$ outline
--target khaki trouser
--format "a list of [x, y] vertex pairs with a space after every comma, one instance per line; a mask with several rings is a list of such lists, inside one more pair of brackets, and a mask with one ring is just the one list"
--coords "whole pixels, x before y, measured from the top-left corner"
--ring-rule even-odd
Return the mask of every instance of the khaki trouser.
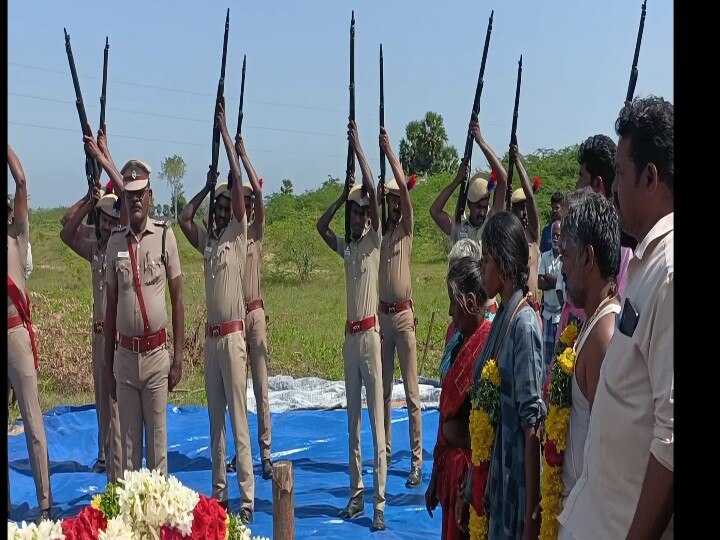
[[419, 392], [416, 341], [413, 309], [409, 309], [392, 315], [383, 313], [379, 314], [382, 342], [382, 369], [385, 431], [387, 460], [391, 460], [391, 400], [393, 384], [395, 351], [397, 350], [406, 398], [409, 421], [409, 437], [412, 454], [411, 467], [422, 467], [422, 422]]
[[362, 476], [362, 463], [360, 441], [362, 405], [361, 390], [363, 382], [365, 384], [367, 405], [373, 437], [374, 455], [374, 509], [384, 511], [386, 498], [385, 493], [387, 465], [383, 425], [382, 380], [380, 350], [380, 336], [377, 328], [352, 334], [346, 334], [343, 348], [345, 391], [346, 389], [349, 442], [349, 459], [351, 498], [362, 494], [364, 486]]
[[28, 451], [30, 465], [37, 492], [38, 507], [42, 510], [49, 509], [52, 504], [49, 467], [49, 456], [45, 430], [39, 398], [37, 377], [29, 334], [25, 326], [18, 326], [8, 330], [8, 353], [7, 357], [8, 373], [8, 400], [11, 386], [14, 390], [21, 414]]
[[258, 437], [261, 459], [270, 459], [271, 431], [270, 410], [268, 396], [268, 361], [267, 330], [264, 308], [258, 308], [248, 313], [245, 320], [246, 328], [246, 337], [249, 353], [253, 384], [253, 390], [256, 401], [257, 413]]
[[144, 353], [134, 353], [118, 344], [115, 354], [114, 366], [114, 375], [117, 382], [116, 390], [122, 442], [122, 463], [125, 470], [138, 470], [142, 467], [143, 441], [143, 426], [146, 446], [146, 467], [151, 470], [157, 469], [167, 476], [167, 412], [168, 378], [171, 360], [165, 345]]
[[237, 331], [221, 337], [206, 337], [204, 349], [205, 387], [207, 396], [210, 425], [212, 457], [212, 496], [220, 501], [227, 501], [228, 497], [226, 462], [226, 428], [225, 423], [226, 405], [229, 410], [237, 459], [237, 476], [242, 500], [241, 507], [252, 511], [254, 507], [254, 491], [255, 487], [247, 415], [246, 389], [247, 377], [246, 343], [243, 332]]
[[98, 460], [106, 461], [106, 474], [109, 482], [115, 481], [118, 477], [122, 477], [123, 473], [121, 462], [122, 446], [120, 432], [119, 413], [116, 401], [111, 398], [109, 388], [109, 382], [105, 373], [104, 342], [104, 334], [92, 332], [92, 361], [96, 410], [98, 422]]

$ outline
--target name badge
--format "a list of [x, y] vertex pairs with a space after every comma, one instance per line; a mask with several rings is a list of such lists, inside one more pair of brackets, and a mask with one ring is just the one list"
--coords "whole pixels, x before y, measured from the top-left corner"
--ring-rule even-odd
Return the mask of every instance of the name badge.
[[127, 251], [121, 251], [117, 253], [117, 258], [129, 258], [129, 252]]
[[344, 256], [349, 258], [351, 255], [350, 251], [350, 247], [348, 246], [346, 246], [344, 252]]
[[208, 254], [212, 253], [212, 248], [211, 246], [207, 246], [205, 249], [205, 253], [209, 253]]

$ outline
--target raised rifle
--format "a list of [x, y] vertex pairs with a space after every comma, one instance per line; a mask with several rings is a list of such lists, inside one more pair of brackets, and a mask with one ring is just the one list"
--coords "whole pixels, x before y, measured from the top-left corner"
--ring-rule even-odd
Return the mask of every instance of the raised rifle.
[[[386, 161], [385, 152], [380, 145], [380, 168], [379, 185], [381, 196], [382, 219], [381, 223], [382, 227], [382, 233], [384, 233], [387, 228], [387, 218], [386, 199], [384, 191], [385, 187]], [[383, 57], [382, 44], [380, 44], [380, 55], [379, 59], [380, 71], [380, 92], [379, 119], [380, 127], [384, 128], [384, 92]]]
[[[351, 18], [350, 35], [350, 64], [349, 103], [349, 121], [355, 121], [355, 100], [354, 55], [355, 25], [354, 12], [353, 9]], [[346, 170], [345, 188], [348, 188], [350, 180], [354, 173], [355, 167], [355, 157], [352, 143], [348, 140], [348, 148]], [[345, 201], [345, 238], [346, 244], [350, 244], [350, 217], [349, 200]]]
[[108, 38], [106, 35], [106, 44], [104, 49], [103, 70], [102, 87], [100, 101], [100, 119], [99, 128], [105, 130], [106, 104], [107, 73], [108, 66], [108, 62], [109, 46]]
[[638, 68], [637, 68], [644, 27], [644, 25], [646, 14], [646, 6], [647, 0], [644, 0], [641, 9], [641, 16], [635, 50], [628, 88], [626, 96], [626, 101], [632, 102], [638, 77]]
[[513, 117], [511, 130], [508, 175], [506, 195], [506, 206], [509, 211], [511, 206], [512, 183], [512, 179], [514, 171], [514, 157], [512, 149], [513, 145], [517, 146], [517, 135], [516, 137], [519, 104], [522, 70], [522, 54], [521, 56], [518, 65], [516, 90], [515, 97]]
[[[76, 96], [76, 105], [83, 135], [93, 136], [89, 127], [87, 116], [82, 96], [78, 77], [71, 46], [70, 37], [64, 27], [65, 42], [65, 46]], [[86, 153], [85, 164], [85, 169], [86, 177], [91, 195], [92, 208], [91, 215], [95, 224], [95, 231], [98, 238], [100, 233], [95, 214], [95, 206], [92, 200], [92, 190], [96, 183], [99, 179], [101, 170], [99, 163], [93, 158]]]
[[[241, 84], [241, 89], [239, 105], [238, 120], [237, 124], [236, 137], [241, 135], [242, 124], [244, 113], [243, 115], [244, 92], [245, 81], [246, 67], [246, 57], [244, 54], [243, 59], [242, 73]], [[228, 189], [232, 189], [233, 180], [231, 172], [228, 176]]]
[[[480, 101], [484, 83], [484, 74], [488, 52], [494, 13], [492, 9], [487, 28], [480, 70], [476, 87], [471, 116], [471, 122], [478, 117], [480, 108]], [[465, 178], [460, 185], [455, 214], [455, 222], [459, 225], [466, 206], [468, 183], [469, 178]], [[471, 161], [474, 142], [474, 138], [469, 128], [468, 131], [463, 159], [467, 159], [468, 163]]]
[[214, 228], [215, 195], [216, 177], [218, 165], [221, 132], [216, 120], [218, 112], [224, 96], [224, 82], [226, 66], [228, 37], [229, 31], [229, 9], [228, 7], [226, 17], [224, 35], [222, 60], [221, 67], [221, 72], [218, 85], [215, 108], [213, 118], [213, 126], [212, 149], [211, 163], [209, 167], [210, 173], [210, 180], [209, 185], [210, 193], [208, 215], [208, 234], [212, 236]]

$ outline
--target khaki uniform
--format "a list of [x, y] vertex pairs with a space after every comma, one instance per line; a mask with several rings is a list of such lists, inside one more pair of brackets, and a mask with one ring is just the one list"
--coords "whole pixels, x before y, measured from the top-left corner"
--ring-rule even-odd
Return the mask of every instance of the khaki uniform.
[[[116, 347], [114, 365], [122, 442], [122, 463], [125, 469], [139, 470], [142, 463], [143, 425], [145, 438], [147, 469], [158, 469], [167, 475], [167, 441], [166, 420], [169, 371], [171, 360], [165, 344], [154, 349], [137, 353], [120, 345]], [[145, 332], [138, 295], [135, 289], [127, 239], [128, 237], [135, 252], [139, 277], [151, 335], [165, 329], [168, 321], [165, 292], [167, 283], [181, 275], [181, 271], [176, 240], [171, 227], [166, 232], [166, 266], [161, 259], [162, 249], [163, 222], [147, 218], [145, 229], [136, 237], [129, 226], [115, 229], [108, 243], [106, 255], [106, 282], [117, 287], [118, 294], [116, 327], [119, 334], [129, 337], [144, 336]]]
[[485, 222], [479, 227], [474, 227], [464, 216], [461, 221], [460, 228], [453, 218], [450, 237], [453, 244], [457, 243], [460, 239], [469, 238], [481, 244], [481, 236]]
[[[271, 432], [271, 425], [268, 392], [268, 353], [266, 320], [264, 307], [259, 307], [248, 311], [245, 321], [246, 325], [246, 335], [252, 372], [253, 386], [257, 409], [258, 435], [258, 441], [262, 461], [270, 458]], [[255, 220], [248, 226], [247, 237], [247, 253], [243, 283], [243, 291], [246, 306], [250, 309], [249, 303], [262, 300], [260, 285], [260, 268], [262, 257], [265, 224]]]
[[105, 276], [106, 266], [106, 245], [100, 246], [96, 238], [94, 228], [87, 227], [92, 233], [92, 237], [88, 237], [84, 230], [74, 238], [74, 249], [86, 260], [90, 262], [93, 288], [92, 363], [96, 409], [98, 424], [98, 459], [106, 462], [106, 473], [109, 481], [111, 482], [124, 475], [121, 460], [122, 446], [120, 432], [119, 412], [116, 401], [110, 397], [109, 382], [105, 374], [104, 346], [105, 342], [103, 329], [106, 304]]
[[[387, 465], [383, 413], [381, 352], [379, 327], [377, 321], [374, 328], [354, 333], [346, 333], [343, 349], [345, 387], [346, 391], [349, 439], [349, 457], [351, 498], [363, 493], [362, 466], [360, 438], [362, 404], [361, 399], [361, 387], [365, 383], [367, 404], [374, 444], [374, 509], [384, 511]], [[347, 321], [358, 322], [370, 317], [375, 317], [378, 303], [377, 288], [381, 238], [378, 232], [370, 228], [359, 241], [346, 245], [344, 238], [336, 236], [337, 253], [344, 258], [346, 279]]]
[[[247, 401], [246, 392], [247, 370], [246, 343], [244, 332], [239, 330], [223, 335], [206, 335], [204, 353], [205, 383], [210, 424], [212, 457], [212, 496], [220, 501], [227, 501], [228, 497], [226, 462], [226, 429], [225, 422], [226, 406], [229, 411], [237, 458], [237, 476], [241, 494], [242, 507], [252, 511], [254, 507], [254, 480], [247, 415]], [[204, 259], [204, 268], [208, 325], [213, 326], [235, 321], [244, 321], [245, 307], [241, 282], [245, 269], [245, 259], [247, 239], [247, 222], [244, 216], [241, 222], [233, 217], [219, 238], [209, 237], [204, 229], [198, 228], [199, 247]]]
[[539, 242], [531, 240], [529, 233], [525, 231], [526, 238], [528, 243], [529, 251], [529, 259], [528, 263], [529, 271], [529, 275], [527, 283], [529, 292], [533, 294], [533, 302], [540, 302], [538, 283], [538, 272], [540, 255], [539, 246]]
[[[52, 504], [50, 481], [48, 448], [39, 397], [36, 371], [29, 333], [25, 326], [21, 325], [8, 330], [7, 366], [8, 370], [8, 400], [11, 386], [14, 389], [23, 423], [31, 470], [36, 487], [38, 506], [41, 510], [49, 509]], [[15, 222], [8, 228], [8, 274], [25, 298], [25, 271], [29, 238], [29, 221]], [[16, 308], [8, 295], [8, 319], [19, 315]]]
[[[387, 314], [380, 311], [379, 316], [382, 339], [382, 367], [386, 455], [390, 461], [391, 451], [391, 402], [393, 383], [395, 351], [397, 349], [406, 398], [409, 420], [409, 437], [412, 454], [412, 466], [422, 467], [422, 423], [419, 392], [414, 309], [406, 309], [400, 312]], [[389, 234], [383, 235], [380, 252], [379, 281], [379, 293], [380, 301], [386, 304], [395, 304], [412, 299], [412, 286], [410, 270], [413, 236], [413, 224], [411, 220], [409, 235], [401, 221]]]

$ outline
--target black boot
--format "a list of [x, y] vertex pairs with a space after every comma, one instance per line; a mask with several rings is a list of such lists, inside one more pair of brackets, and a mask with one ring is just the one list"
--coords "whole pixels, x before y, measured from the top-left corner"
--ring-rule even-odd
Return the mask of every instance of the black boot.
[[422, 472], [421, 468], [417, 466], [413, 466], [409, 475], [406, 482], [406, 487], [411, 488], [415, 488], [420, 486], [422, 482]]
[[385, 522], [384, 515], [383, 511], [379, 510], [374, 510], [374, 517], [371, 529], [372, 532], [381, 531], [385, 530], [386, 527]]
[[350, 499], [347, 505], [343, 510], [339, 512], [338, 516], [344, 518], [348, 519], [352, 519], [364, 513], [364, 502], [361, 494], [360, 494]]

